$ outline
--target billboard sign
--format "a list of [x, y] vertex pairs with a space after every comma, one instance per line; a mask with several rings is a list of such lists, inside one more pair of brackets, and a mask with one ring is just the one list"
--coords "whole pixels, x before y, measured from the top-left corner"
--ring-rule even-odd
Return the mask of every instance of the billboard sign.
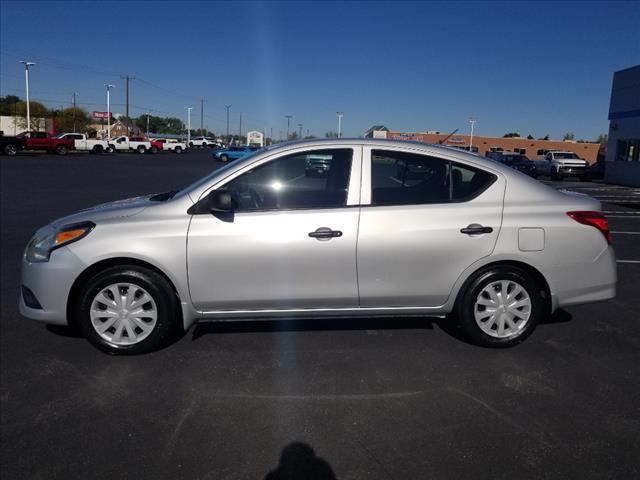
[[100, 119], [106, 119], [112, 117], [112, 113], [110, 112], [93, 111], [92, 114], [93, 118]]
[[257, 144], [261, 146], [262, 148], [264, 145], [264, 136], [262, 132], [256, 131], [251, 131], [247, 133], [247, 143], [248, 145]]

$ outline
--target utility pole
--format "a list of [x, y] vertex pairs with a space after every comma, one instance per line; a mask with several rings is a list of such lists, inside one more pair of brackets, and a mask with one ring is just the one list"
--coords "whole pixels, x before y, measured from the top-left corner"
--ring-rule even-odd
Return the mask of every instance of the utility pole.
[[298, 138], [301, 139], [302, 137], [302, 130], [303, 124], [299, 123], [298, 125], [299, 129], [299, 133]]
[[270, 137], [269, 137], [271, 141], [271, 144], [273, 144], [273, 127], [270, 127]]
[[241, 141], [242, 133], [242, 112], [240, 112], [239, 117], [239, 139], [237, 140]]
[[76, 97], [78, 94], [78, 92], [73, 92], [72, 100], [73, 106], [73, 132], [76, 132]]
[[187, 138], [187, 145], [188, 147], [190, 143], [191, 123], [191, 113], [192, 107], [185, 107], [187, 110], [188, 115]]
[[147, 122], [146, 131], [147, 139], [149, 135], [149, 113], [148, 111], [146, 115], [147, 119], [146, 117]]
[[341, 130], [341, 125], [342, 117], [344, 116], [343, 112], [337, 112], [338, 124], [338, 138], [341, 138], [342, 135]]
[[477, 120], [475, 118], [471, 117], [469, 119], [470, 125], [471, 123], [470, 140], [469, 151], [472, 152], [473, 141], [474, 129], [474, 124], [475, 124]]
[[200, 131], [200, 135], [205, 136], [204, 127], [204, 120], [203, 122], [204, 114], [204, 105], [205, 101], [202, 97], [200, 101], [201, 105], [201, 112]]
[[111, 88], [115, 88], [115, 85], [109, 84], [105, 84], [107, 96], [107, 139], [109, 140], [111, 139], [110, 134], [110, 121], [111, 117], [110, 108], [110, 90]]
[[129, 80], [131, 80], [135, 79], [135, 77], [131, 77], [127, 75], [120, 78], [125, 80], [125, 115], [127, 119], [128, 121], [129, 119]]
[[285, 115], [285, 116], [287, 119], [287, 132], [286, 141], [290, 140], [289, 139], [290, 123], [292, 116], [293, 115]]
[[26, 95], [26, 99], [27, 121], [27, 131], [31, 133], [30, 111], [29, 88], [29, 67], [35, 65], [35, 62], [23, 61], [18, 62], [24, 64], [25, 68]]
[[229, 112], [231, 105], [225, 105], [226, 111], [226, 142], [229, 143]]

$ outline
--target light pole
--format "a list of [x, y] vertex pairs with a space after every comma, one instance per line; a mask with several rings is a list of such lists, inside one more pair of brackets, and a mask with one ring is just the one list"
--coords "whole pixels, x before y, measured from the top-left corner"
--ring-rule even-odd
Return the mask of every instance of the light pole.
[[474, 129], [474, 124], [475, 124], [477, 120], [474, 118], [472, 117], [468, 119], [471, 125], [470, 134], [470, 140], [469, 151], [472, 152], [473, 141]]
[[109, 140], [111, 139], [110, 134], [110, 121], [111, 117], [110, 108], [110, 90], [111, 88], [115, 88], [115, 85], [109, 84], [105, 84], [107, 97], [107, 139]]
[[187, 111], [188, 115], [187, 130], [187, 146], [189, 146], [190, 142], [191, 119], [191, 113], [192, 107], [185, 107]]
[[231, 105], [225, 105], [226, 111], [226, 142], [229, 143], [229, 111], [231, 107]]
[[285, 115], [285, 116], [287, 119], [287, 132], [286, 141], [290, 140], [289, 139], [290, 123], [292, 116], [293, 115]]
[[72, 100], [73, 106], [73, 132], [76, 132], [76, 98], [78, 94], [78, 92], [73, 92]]
[[26, 95], [26, 100], [27, 122], [27, 132], [31, 132], [30, 112], [29, 89], [29, 67], [35, 65], [35, 62], [23, 61], [18, 62], [24, 64], [25, 68]]
[[147, 139], [149, 136], [149, 114], [147, 111], [146, 118], [147, 122], [146, 129], [146, 133]]
[[302, 139], [302, 130], [303, 124], [299, 123], [298, 126], [299, 130], [299, 134], [298, 138], [301, 139]]
[[343, 112], [338, 112], [336, 113], [338, 120], [338, 138], [341, 138], [341, 125], [342, 117], [344, 116]]

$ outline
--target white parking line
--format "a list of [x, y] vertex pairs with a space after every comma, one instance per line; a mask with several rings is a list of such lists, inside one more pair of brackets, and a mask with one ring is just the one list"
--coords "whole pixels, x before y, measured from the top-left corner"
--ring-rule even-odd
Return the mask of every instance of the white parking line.
[[640, 260], [616, 260], [616, 263], [636, 264], [640, 264]]
[[616, 234], [623, 234], [636, 235], [640, 235], [640, 232], [636, 232], [622, 231], [612, 231], [609, 233]]
[[[616, 215], [608, 215], [607, 213], [606, 217], [609, 219], [614, 218], [619, 218], [630, 219], [639, 220], [640, 218], [640, 216], [634, 216]], [[622, 213], [621, 211], [620, 213]]]

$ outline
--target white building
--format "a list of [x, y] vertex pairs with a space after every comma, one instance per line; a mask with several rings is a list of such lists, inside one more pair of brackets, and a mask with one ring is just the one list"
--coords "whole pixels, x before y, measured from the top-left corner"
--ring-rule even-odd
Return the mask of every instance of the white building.
[[609, 114], [610, 124], [606, 159], [605, 182], [633, 186], [640, 186], [640, 65], [614, 72]]

